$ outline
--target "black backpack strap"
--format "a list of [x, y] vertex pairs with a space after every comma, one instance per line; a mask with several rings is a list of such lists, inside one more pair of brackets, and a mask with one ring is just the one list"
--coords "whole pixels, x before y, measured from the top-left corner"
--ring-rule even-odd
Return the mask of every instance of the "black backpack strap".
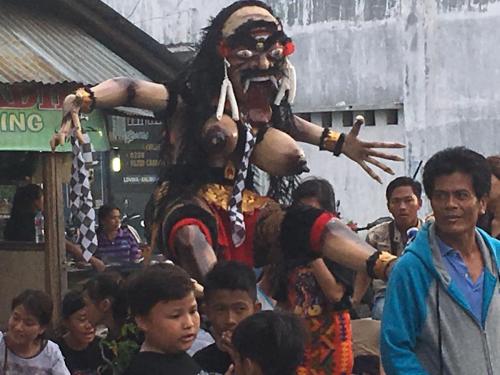
[[389, 224], [389, 235], [391, 254], [392, 254], [396, 256], [398, 255], [398, 245], [396, 241], [395, 240], [395, 223], [393, 219]]

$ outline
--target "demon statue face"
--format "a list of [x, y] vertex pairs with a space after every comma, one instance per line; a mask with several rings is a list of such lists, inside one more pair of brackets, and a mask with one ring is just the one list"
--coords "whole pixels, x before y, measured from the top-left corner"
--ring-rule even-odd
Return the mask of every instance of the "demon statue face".
[[233, 86], [243, 120], [250, 122], [253, 126], [266, 125], [272, 121], [272, 111], [271, 107], [275, 102], [278, 106], [289, 89], [290, 76], [291, 65], [285, 57], [293, 53], [293, 45], [291, 40], [283, 33], [280, 22], [267, 10], [257, 6], [248, 6], [239, 9], [230, 16], [225, 23], [222, 32], [222, 39], [219, 45], [219, 53], [228, 61], [228, 74]]
[[217, 104], [216, 114], [211, 114], [204, 122], [202, 133], [202, 144], [208, 155], [210, 166], [220, 166], [231, 160], [231, 156], [236, 156], [235, 164], [238, 158], [238, 137], [242, 136], [238, 123], [249, 125], [257, 139], [251, 158], [252, 163], [274, 176], [284, 176], [298, 174], [307, 170], [304, 154], [293, 139], [287, 134], [293, 126], [293, 117], [290, 106], [295, 94], [295, 70], [287, 57], [294, 52], [294, 45], [282, 30], [282, 25], [265, 4], [257, 1], [237, 2], [221, 12], [207, 29], [206, 38], [194, 63], [195, 67], [202, 56], [209, 56], [208, 48], [216, 48], [215, 55], [208, 64], [221, 64], [222, 70], [210, 77], [212, 81], [219, 80], [219, 86], [212, 94], [211, 105]]

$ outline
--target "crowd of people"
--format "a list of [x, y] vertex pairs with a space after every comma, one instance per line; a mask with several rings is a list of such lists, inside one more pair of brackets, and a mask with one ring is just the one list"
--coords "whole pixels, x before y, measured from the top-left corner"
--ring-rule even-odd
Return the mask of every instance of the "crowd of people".
[[[170, 264], [148, 266], [125, 278], [117, 272], [104, 271], [91, 279], [79, 290], [68, 291], [61, 304], [62, 317], [57, 329], [51, 329], [53, 303], [45, 292], [27, 289], [13, 299], [6, 333], [0, 335], [0, 367], [4, 374], [174, 374], [183, 375], [218, 374], [227, 375], [352, 374], [497, 374], [500, 369], [500, 335], [498, 330], [500, 318], [499, 281], [499, 228], [495, 225], [499, 199], [498, 156], [486, 158], [466, 148], [453, 148], [437, 152], [424, 166], [423, 184], [433, 212], [424, 220], [417, 215], [423, 201], [421, 184], [409, 177], [398, 177], [387, 186], [386, 197], [392, 220], [373, 227], [365, 238], [375, 249], [386, 248], [399, 257], [387, 283], [358, 277], [340, 265], [323, 258], [308, 259], [293, 250], [260, 272], [238, 261], [218, 261], [204, 278], [202, 287], [181, 267]], [[325, 179], [309, 178], [294, 191], [292, 207], [299, 210], [311, 205], [335, 213], [335, 197], [332, 187]], [[372, 342], [372, 353], [381, 356], [383, 367], [376, 361], [363, 368], [363, 353], [353, 347], [362, 340]], [[372, 309], [370, 318], [358, 320], [354, 308], [360, 304], [368, 288], [372, 292], [368, 302]], [[376, 324], [381, 319], [382, 326], [364, 331], [353, 329], [357, 322]], [[102, 217], [112, 222], [115, 232], [119, 219], [110, 215], [115, 209], [106, 208]], [[258, 291], [266, 296], [273, 311], [263, 311]], [[476, 226], [483, 221], [488, 224], [483, 230]], [[200, 332], [211, 339], [203, 341]]]
[[[386, 197], [391, 219], [371, 229], [365, 241], [339, 220], [332, 186], [326, 180], [310, 179], [299, 184], [296, 175], [309, 170], [298, 141], [308, 143], [336, 156], [343, 154], [361, 166], [374, 180], [382, 181], [369, 165], [394, 173], [380, 159], [399, 161], [402, 157], [375, 148], [396, 149], [405, 147], [399, 143], [361, 141], [358, 137], [364, 118], [357, 118], [347, 135], [295, 116], [291, 108], [296, 91], [295, 70], [288, 57], [296, 48], [270, 7], [259, 0], [243, 0], [231, 4], [216, 15], [205, 30], [198, 54], [173, 81], [163, 84], [121, 77], [107, 80], [92, 87], [81, 88], [64, 98], [61, 130], [50, 140], [53, 150], [71, 134], [74, 143], [87, 146], [78, 114], [125, 105], [154, 111], [165, 121], [160, 177], [145, 214], [152, 249], [160, 250], [172, 264], [151, 264], [146, 260], [143, 268], [126, 276], [106, 271], [89, 280], [81, 290], [73, 290], [63, 299], [61, 332], [48, 340], [52, 303], [43, 292], [28, 290], [14, 299], [7, 332], [0, 337], [0, 366], [4, 373], [31, 374], [285, 375], [400, 374], [500, 374], [500, 347], [499, 240], [499, 194], [498, 157], [487, 158], [464, 147], [446, 149], [429, 158], [424, 167], [423, 186], [434, 212], [420, 220], [422, 186], [411, 178], [399, 176], [387, 186]], [[128, 228], [121, 226], [119, 209], [106, 205], [99, 210], [99, 247], [89, 260], [101, 272], [110, 263], [138, 262], [143, 256]], [[268, 173], [270, 188], [259, 194], [254, 173]], [[67, 243], [67, 250], [83, 258], [82, 250]], [[362, 303], [369, 305], [371, 312], [362, 314]], [[485, 229], [477, 229], [478, 220]]]

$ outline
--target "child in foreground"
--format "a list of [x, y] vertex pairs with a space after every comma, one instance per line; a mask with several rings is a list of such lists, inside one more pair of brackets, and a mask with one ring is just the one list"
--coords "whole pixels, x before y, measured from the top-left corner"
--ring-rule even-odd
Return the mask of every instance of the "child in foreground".
[[257, 301], [256, 278], [252, 269], [242, 263], [231, 261], [226, 262], [218, 262], [206, 276], [204, 286], [205, 310], [211, 325], [211, 332], [216, 342], [197, 352], [193, 358], [203, 369], [212, 375], [225, 374], [232, 362], [228, 350], [232, 333], [240, 321], [259, 311], [261, 307]]
[[232, 336], [232, 345], [231, 354], [234, 365], [225, 375], [296, 375], [297, 366], [301, 363], [304, 351], [305, 333], [303, 325], [299, 318], [291, 314], [268, 311], [264, 311], [255, 314], [242, 321], [236, 328]]
[[131, 280], [129, 286], [129, 296], [130, 308], [138, 326], [144, 333], [145, 339], [138, 354], [134, 357], [129, 368], [125, 371], [125, 375], [201, 375], [206, 374], [186, 352], [194, 342], [200, 325], [200, 318], [194, 293], [194, 285], [188, 274], [178, 266], [170, 265], [153, 266], [142, 271]]
[[11, 306], [11, 313], [8, 323], [8, 331], [4, 334], [0, 333], [0, 374], [32, 375], [36, 374], [45, 375], [71, 375], [65, 364], [64, 359], [57, 344], [45, 338], [45, 333], [50, 323], [53, 310], [53, 304], [50, 296], [41, 291], [28, 289], [13, 299]]
[[95, 329], [89, 321], [87, 309], [81, 292], [75, 291], [69, 291], [64, 297], [61, 310], [62, 316], [62, 321], [65, 331], [64, 335], [57, 341], [65, 360], [66, 365], [71, 373], [75, 375], [93, 375], [98, 374], [98, 368], [104, 364], [99, 341], [95, 334]]

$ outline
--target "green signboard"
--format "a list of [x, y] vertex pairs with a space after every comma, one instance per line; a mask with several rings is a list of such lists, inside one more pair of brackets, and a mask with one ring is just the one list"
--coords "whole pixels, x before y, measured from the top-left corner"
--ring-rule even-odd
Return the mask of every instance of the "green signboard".
[[[50, 151], [49, 142], [52, 136], [60, 127], [62, 116], [61, 105], [67, 91], [53, 87], [26, 87], [20, 88], [2, 85], [0, 89], [0, 151]], [[88, 120], [82, 120], [82, 127], [89, 135], [96, 151], [102, 151], [109, 150], [109, 143], [107, 135], [104, 115], [101, 111], [97, 110], [88, 115]], [[68, 139], [67, 144], [58, 147], [57, 152], [66, 152], [71, 151], [71, 144]]]

